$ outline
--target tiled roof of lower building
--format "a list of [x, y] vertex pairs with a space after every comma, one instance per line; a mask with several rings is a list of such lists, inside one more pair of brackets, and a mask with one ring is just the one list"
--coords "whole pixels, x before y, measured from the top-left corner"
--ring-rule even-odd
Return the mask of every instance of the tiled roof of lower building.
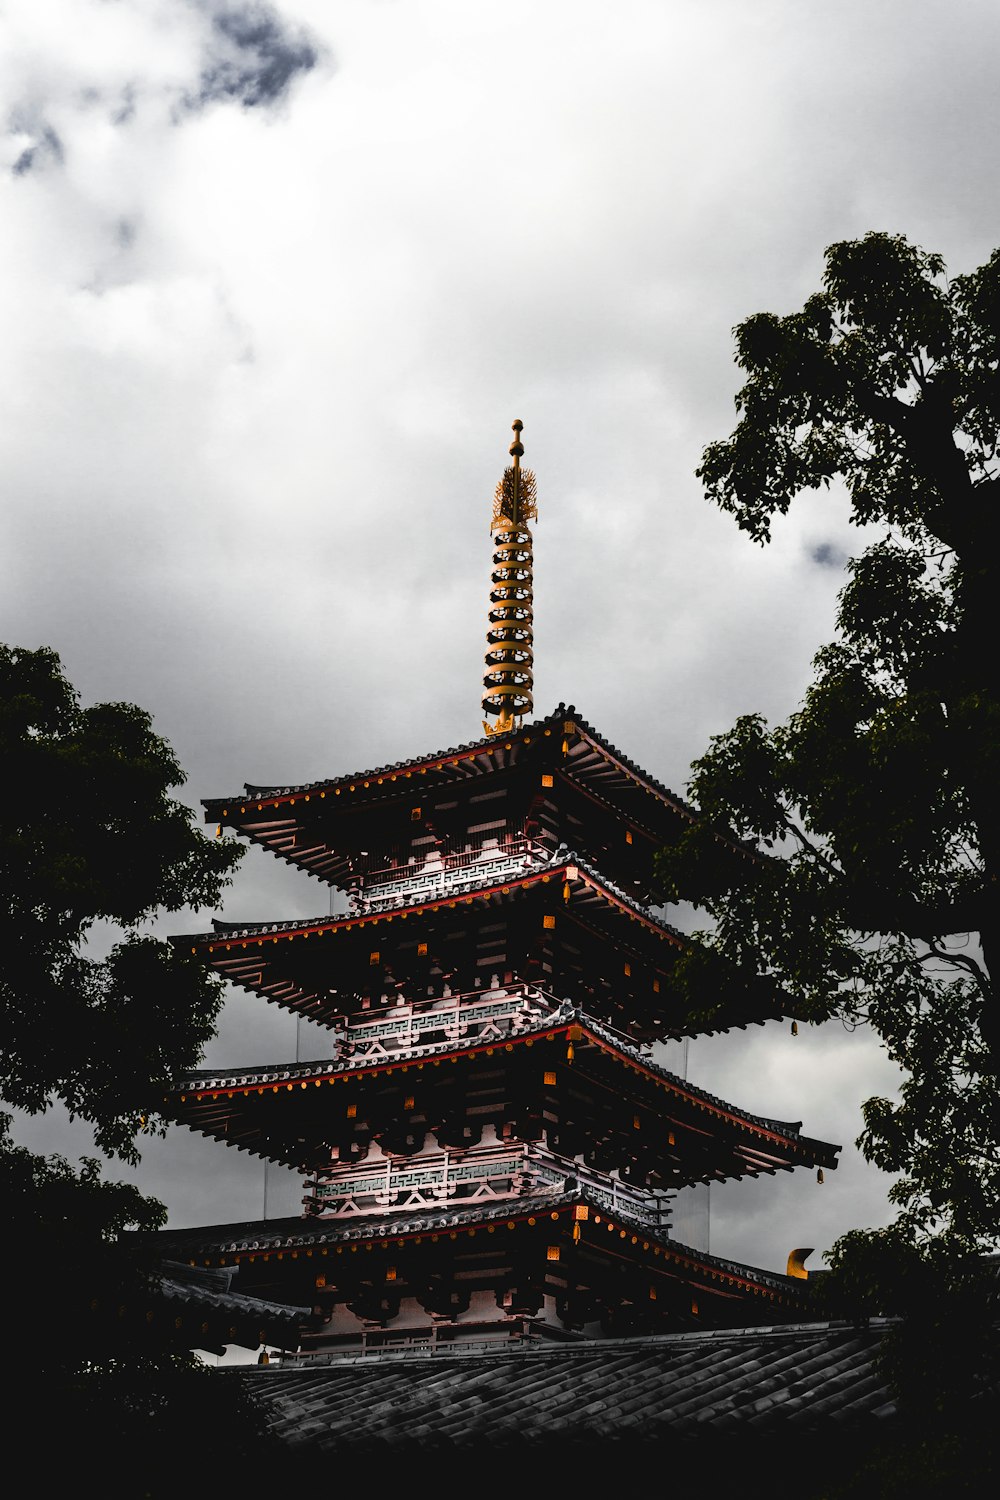
[[[239, 1320], [243, 1324], [266, 1328], [270, 1337], [276, 1340], [280, 1331], [296, 1342], [300, 1328], [310, 1316], [311, 1309], [263, 1299], [257, 1296], [248, 1296], [232, 1289], [231, 1284], [236, 1273], [236, 1267], [215, 1268], [195, 1267], [179, 1262], [167, 1260], [162, 1262], [159, 1293], [166, 1302], [185, 1306], [202, 1313]], [[256, 1338], [253, 1347], [263, 1340]]]
[[346, 1455], [412, 1446], [482, 1449], [573, 1441], [655, 1441], [672, 1436], [760, 1434], [793, 1428], [803, 1432], [860, 1423], [871, 1426], [896, 1416], [896, 1404], [874, 1361], [887, 1322], [875, 1319], [868, 1327], [823, 1323], [485, 1350], [438, 1352], [411, 1351], [246, 1369], [247, 1390], [276, 1440], [292, 1449], [311, 1448]]

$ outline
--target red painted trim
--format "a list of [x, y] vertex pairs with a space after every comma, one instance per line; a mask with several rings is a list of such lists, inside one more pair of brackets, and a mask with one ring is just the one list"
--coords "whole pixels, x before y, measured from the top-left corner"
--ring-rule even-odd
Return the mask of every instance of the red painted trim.
[[[234, 1251], [216, 1255], [218, 1264], [232, 1263], [248, 1256], [263, 1258], [280, 1255], [284, 1258], [330, 1259], [339, 1248], [347, 1248], [347, 1244], [362, 1244], [387, 1251], [407, 1242], [453, 1236], [458, 1239], [480, 1231], [509, 1229], [519, 1224], [525, 1224], [532, 1218], [551, 1223], [553, 1213], [561, 1221], [567, 1213], [569, 1225], [580, 1224], [582, 1234], [588, 1229], [597, 1228], [592, 1218], [577, 1221], [572, 1215], [573, 1204], [558, 1210], [544, 1210], [528, 1207], [506, 1213], [504, 1217], [459, 1227], [441, 1226], [345, 1242], [340, 1246], [302, 1246]], [[639, 1245], [646, 1237], [632, 1226], [627, 1226], [601, 1211], [601, 1230], [607, 1225], [620, 1237], [622, 1230], [630, 1241], [634, 1236], [641, 1253], [654, 1261], [661, 1257], [667, 1262], [699, 1275], [710, 1291], [712, 1281], [740, 1287], [782, 1303], [788, 1299], [782, 1290], [674, 1252], [650, 1235], [647, 1250]], [[598, 1245], [605, 1243], [600, 1235], [593, 1235], [592, 1242]], [[327, 1249], [327, 1256], [322, 1256], [322, 1247]], [[566, 1226], [560, 1223], [560, 1229], [565, 1232]]]
[[359, 1078], [370, 1078], [410, 1069], [419, 1070], [441, 1063], [501, 1052], [536, 1041], [553, 1041], [575, 1031], [626, 1067], [643, 1075], [654, 1085], [665, 1088], [672, 1095], [760, 1138], [788, 1147], [801, 1149], [796, 1140], [752, 1123], [739, 1114], [706, 1100], [692, 1091], [669, 1082], [628, 1056], [582, 1023], [573, 1021], [527, 1036], [463, 1047], [424, 1058], [385, 1062], [338, 1073], [297, 1076], [294, 1080], [243, 1085], [230, 1089], [217, 1087], [186, 1091], [186, 1098], [199, 1100], [278, 1091], [286, 1092], [300, 1087]]
[[530, 1042], [552, 1040], [567, 1033], [572, 1022], [527, 1037], [523, 1036], [500, 1042], [490, 1041], [422, 1058], [385, 1062], [331, 1074], [319, 1074], [298, 1076], [293, 1080], [238, 1085], [232, 1089], [222, 1088], [189, 1089], [184, 1092], [187, 1099], [217, 1098], [221, 1093], [228, 1097], [245, 1094], [293, 1089], [302, 1084], [329, 1083], [357, 1078], [368, 1078], [399, 1071], [420, 1070], [435, 1063], [455, 1060], [504, 1050]]
[[[403, 764], [393, 771], [381, 773], [364, 772], [354, 773], [312, 786], [308, 789], [277, 795], [206, 799], [206, 821], [219, 820], [215, 809], [229, 808], [230, 812], [229, 820], [233, 826], [240, 826], [231, 813], [232, 806], [247, 805], [248, 812], [238, 816], [247, 817], [252, 804], [255, 811], [270, 808], [274, 809], [313, 797], [318, 799], [320, 793], [359, 787], [364, 791], [408, 779], [427, 771], [441, 771], [462, 761], [476, 759], [492, 751], [495, 741], [502, 740], [504, 745], [523, 741], [527, 730], [523, 729], [506, 736], [496, 736], [494, 742], [483, 741], [471, 750], [434, 755]], [[545, 736], [543, 728], [538, 737]], [[529, 739], [535, 737], [527, 733]]]
[[444, 896], [435, 900], [381, 914], [372, 914], [299, 926], [276, 933], [268, 933], [240, 938], [205, 937], [198, 940], [198, 946], [213, 954], [219, 947], [229, 951], [235, 946], [248, 949], [252, 943], [260, 946], [296, 938], [384, 923], [463, 904], [472, 905], [495, 894], [504, 893], [513, 888], [524, 889], [532, 885], [565, 879], [568, 868], [577, 869], [577, 878], [630, 918], [680, 948], [685, 947], [682, 941], [653, 920], [640, 914], [577, 865], [566, 862], [528, 875], [516, 877], [454, 896]]
[[697, 821], [696, 816], [668, 796], [648, 779], [648, 774], [639, 772], [629, 767], [605, 746], [580, 727], [578, 721], [575, 732], [578, 737], [585, 742], [608, 763], [618, 768], [625, 777], [641, 786], [643, 790], [689, 823]]
[[608, 902], [627, 915], [630, 919], [640, 923], [658, 936], [665, 938], [679, 948], [683, 949], [685, 945], [678, 937], [666, 930], [658, 923], [636, 911], [626, 902], [617, 897], [602, 884], [591, 876], [579, 866], [571, 866], [577, 869], [579, 879], [603, 896]]
[[614, 1056], [626, 1066], [643, 1074], [655, 1084], [661, 1086], [665, 1085], [672, 1094], [699, 1108], [706, 1110], [723, 1120], [740, 1126], [747, 1131], [764, 1139], [798, 1148], [800, 1143], [792, 1137], [787, 1137], [751, 1122], [746, 1117], [722, 1108], [687, 1089], [671, 1084], [625, 1054], [621, 1050], [594, 1033], [585, 1024], [577, 1022], [578, 1029], [602, 1050]]

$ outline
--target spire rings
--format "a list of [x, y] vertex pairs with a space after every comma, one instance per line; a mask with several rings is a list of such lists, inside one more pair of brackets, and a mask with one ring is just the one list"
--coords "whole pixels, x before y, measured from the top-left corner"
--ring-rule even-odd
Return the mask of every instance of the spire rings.
[[509, 449], [514, 461], [497, 485], [491, 522], [494, 545], [482, 705], [486, 733], [509, 733], [533, 707], [533, 545], [527, 521], [537, 516], [534, 473], [520, 468], [522, 422], [513, 423], [515, 438]]

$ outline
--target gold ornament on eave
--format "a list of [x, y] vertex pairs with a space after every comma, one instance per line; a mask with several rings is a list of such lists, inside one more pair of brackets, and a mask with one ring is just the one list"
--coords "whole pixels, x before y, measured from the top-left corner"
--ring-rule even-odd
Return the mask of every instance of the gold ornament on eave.
[[515, 436], [509, 450], [513, 460], [496, 486], [491, 523], [494, 545], [482, 705], [484, 731], [488, 734], [507, 733], [519, 727], [523, 716], [533, 711], [533, 568], [532, 539], [527, 522], [537, 518], [535, 473], [519, 466], [524, 449], [519, 438], [524, 424], [518, 419], [512, 425]]

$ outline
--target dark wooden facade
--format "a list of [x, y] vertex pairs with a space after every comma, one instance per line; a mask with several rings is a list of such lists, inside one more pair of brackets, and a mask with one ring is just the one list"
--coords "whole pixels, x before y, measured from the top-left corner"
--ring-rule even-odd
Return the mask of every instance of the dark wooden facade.
[[[170, 1233], [170, 1253], [201, 1266], [237, 1267], [240, 1293], [312, 1309], [301, 1330], [302, 1357], [396, 1348], [658, 1332], [788, 1319], [800, 1305], [801, 1280], [721, 1261], [676, 1242], [670, 1234], [671, 1198], [681, 1187], [799, 1167], [835, 1168], [838, 1148], [802, 1135], [798, 1124], [752, 1116], [669, 1073], [655, 1057], [658, 1042], [692, 1032], [670, 981], [686, 939], [647, 903], [654, 855], [694, 814], [565, 707], [556, 714], [514, 732], [392, 767], [299, 787], [247, 787], [242, 796], [206, 802], [206, 816], [339, 889], [347, 911], [304, 921], [235, 925], [176, 940], [235, 983], [328, 1029], [329, 1054], [309, 1062], [199, 1072], [176, 1082], [163, 1111], [191, 1128], [304, 1173], [303, 1218]], [[780, 997], [733, 986], [712, 1026], [746, 1026], [781, 1013]], [[722, 840], [719, 855], [740, 867], [753, 856]]]

